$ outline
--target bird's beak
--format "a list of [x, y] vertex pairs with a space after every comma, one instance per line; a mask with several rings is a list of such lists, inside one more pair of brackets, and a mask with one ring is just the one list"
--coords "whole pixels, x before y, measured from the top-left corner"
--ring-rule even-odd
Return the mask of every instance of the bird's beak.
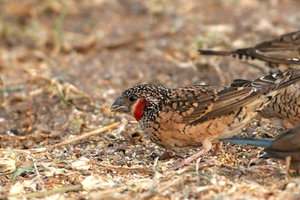
[[130, 112], [130, 109], [128, 105], [126, 105], [126, 104], [122, 98], [120, 97], [118, 97], [112, 105], [110, 109], [113, 112], [122, 112], [126, 113]]

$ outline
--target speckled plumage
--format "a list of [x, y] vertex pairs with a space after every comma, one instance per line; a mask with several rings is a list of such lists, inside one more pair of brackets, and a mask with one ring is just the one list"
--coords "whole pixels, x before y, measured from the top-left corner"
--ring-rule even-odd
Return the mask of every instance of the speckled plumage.
[[[146, 102], [142, 113], [143, 117], [138, 120], [143, 130], [150, 138], [155, 143], [165, 148], [178, 152], [182, 151], [186, 147], [196, 147], [203, 146], [203, 149], [193, 156], [187, 163], [202, 154], [210, 150], [213, 142], [218, 142], [218, 138], [226, 138], [236, 134], [251, 120], [277, 95], [284, 90], [285, 87], [300, 79], [300, 75], [295, 79], [284, 79], [264, 87], [254, 87], [250, 86], [242, 87], [227, 87], [205, 86], [199, 85], [195, 86], [171, 89], [160, 86], [146, 84], [133, 87], [124, 91], [112, 106], [112, 111], [117, 111], [126, 112], [134, 116], [136, 108], [142, 101]], [[279, 74], [276, 76], [280, 77], [283, 75]]]

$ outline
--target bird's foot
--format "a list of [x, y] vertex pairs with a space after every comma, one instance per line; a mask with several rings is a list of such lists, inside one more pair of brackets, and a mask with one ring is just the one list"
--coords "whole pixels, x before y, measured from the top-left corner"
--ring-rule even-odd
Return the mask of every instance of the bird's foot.
[[187, 163], [185, 158], [184, 160], [178, 163], [176, 163], [172, 165], [167, 169], [171, 170], [175, 170], [179, 169], [184, 166], [189, 164], [188, 161]]
[[194, 160], [198, 158], [202, 155], [206, 153], [208, 151], [204, 149], [200, 149], [202, 150], [198, 151], [189, 157], [180, 162], [175, 164], [170, 167], [169, 166], [169, 170], [176, 170], [186, 165], [188, 165]]
[[216, 146], [212, 154], [212, 156], [216, 156], [219, 151], [221, 148], [223, 144], [223, 142], [218, 142], [216, 145]]

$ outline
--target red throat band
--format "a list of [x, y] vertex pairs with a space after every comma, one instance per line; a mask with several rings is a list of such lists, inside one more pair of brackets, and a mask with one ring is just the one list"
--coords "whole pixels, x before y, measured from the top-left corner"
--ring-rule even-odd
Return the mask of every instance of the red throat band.
[[144, 109], [145, 107], [148, 103], [149, 102], [145, 99], [139, 99], [137, 103], [135, 109], [133, 113], [136, 120], [139, 121], [143, 116]]

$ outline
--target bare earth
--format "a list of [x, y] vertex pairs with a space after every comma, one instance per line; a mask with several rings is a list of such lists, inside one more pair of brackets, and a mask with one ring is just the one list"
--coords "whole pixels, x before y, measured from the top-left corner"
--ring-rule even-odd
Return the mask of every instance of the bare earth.
[[[286, 173], [284, 161], [261, 158], [262, 149], [251, 147], [225, 144], [221, 151], [214, 157], [210, 153], [198, 160], [196, 166], [188, 166], [176, 171], [167, 171], [167, 167], [181, 159], [177, 158], [158, 159], [164, 151], [149, 141], [130, 116], [110, 113], [109, 107], [121, 91], [134, 85], [148, 82], [162, 84], [169, 87], [185, 86], [195, 84], [226, 85], [236, 78], [254, 78], [264, 74], [260, 70], [246, 63], [230, 58], [221, 58], [198, 56], [197, 48], [211, 48], [222, 50], [251, 46], [261, 41], [273, 38], [281, 34], [299, 29], [300, 25], [300, 1], [290, 0], [226, 0], [195, 1], [173, 0], [91, 0], [87, 1], [65, 0], [40, 1], [36, 0], [5, 0], [0, 3], [0, 181], [0, 199], [40, 198], [44, 199], [286, 199], [300, 199], [300, 175]], [[281, 130], [274, 127], [268, 121], [256, 120], [247, 126], [239, 136], [275, 137]]]

